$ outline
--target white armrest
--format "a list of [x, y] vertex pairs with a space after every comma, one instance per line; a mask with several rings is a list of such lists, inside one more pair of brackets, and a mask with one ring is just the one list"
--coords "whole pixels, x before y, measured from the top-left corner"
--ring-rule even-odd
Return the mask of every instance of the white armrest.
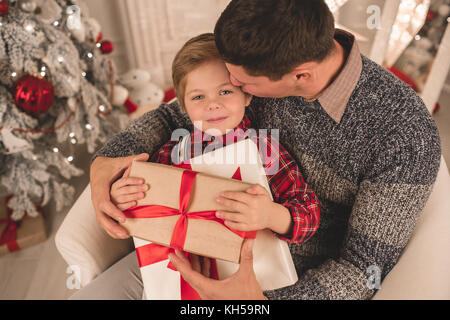
[[72, 269], [79, 268], [81, 287], [86, 285], [115, 262], [134, 249], [132, 239], [118, 240], [112, 238], [101, 228], [96, 219], [95, 212], [91, 200], [91, 190], [89, 184], [70, 210], [56, 234], [55, 239], [57, 248], [60, 253], [69, 266], [73, 266]]
[[391, 271], [384, 280], [374, 299], [450, 299], [450, 196], [450, 176], [444, 158], [442, 157], [439, 173], [431, 195], [414, 231], [413, 235], [395, 267]]

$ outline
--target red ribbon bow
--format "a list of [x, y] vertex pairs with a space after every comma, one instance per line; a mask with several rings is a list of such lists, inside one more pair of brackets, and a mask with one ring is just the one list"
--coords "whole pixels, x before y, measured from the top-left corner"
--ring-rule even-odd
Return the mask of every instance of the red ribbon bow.
[[17, 222], [13, 221], [11, 217], [12, 210], [8, 207], [8, 203], [11, 197], [12, 196], [10, 196], [6, 198], [6, 204], [7, 218], [5, 219], [0, 219], [0, 225], [2, 224], [6, 224], [6, 228], [3, 231], [0, 237], [0, 246], [6, 244], [9, 251], [12, 252], [20, 250], [20, 248], [16, 240], [17, 240]]

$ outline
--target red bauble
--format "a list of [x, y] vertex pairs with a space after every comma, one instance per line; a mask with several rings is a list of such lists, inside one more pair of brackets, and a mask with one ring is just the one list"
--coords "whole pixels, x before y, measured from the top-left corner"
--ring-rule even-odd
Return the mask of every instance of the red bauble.
[[8, 14], [9, 12], [9, 7], [8, 3], [4, 0], [0, 0], [0, 16], [4, 16]]
[[39, 114], [47, 111], [52, 105], [54, 101], [54, 90], [52, 85], [44, 78], [38, 78], [33, 76], [27, 75], [17, 81], [14, 87], [14, 97], [16, 105], [26, 112], [34, 114]]
[[100, 32], [99, 32], [96, 43], [98, 43], [102, 41], [103, 37], [102, 33]]
[[174, 99], [176, 96], [176, 95], [175, 91], [173, 87], [169, 88], [166, 92], [165, 90], [165, 95], [163, 101], [165, 103], [167, 103]]
[[114, 49], [113, 43], [109, 41], [103, 41], [102, 43], [101, 41], [101, 46], [100, 48], [103, 54], [107, 54], [111, 53]]

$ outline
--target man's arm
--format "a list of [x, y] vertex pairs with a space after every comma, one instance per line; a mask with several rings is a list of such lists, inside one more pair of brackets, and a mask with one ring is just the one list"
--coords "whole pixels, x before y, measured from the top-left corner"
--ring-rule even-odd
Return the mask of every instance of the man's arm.
[[408, 242], [415, 228], [416, 222], [422, 211], [430, 194], [438, 172], [440, 160], [439, 134], [432, 123], [421, 123], [405, 133], [391, 134], [378, 147], [380, 152], [365, 176], [360, 186], [349, 220], [347, 231], [339, 258], [330, 259], [318, 267], [307, 271], [299, 276], [299, 280], [295, 285], [277, 290], [264, 292], [269, 299], [370, 299], [377, 289], [372, 281], [378, 277], [382, 281], [395, 265]]
[[[189, 120], [186, 114], [182, 113], [176, 101], [169, 105], [163, 104], [157, 109], [145, 114], [138, 119], [134, 121], [123, 131], [119, 133], [106, 143], [106, 145], [94, 155], [90, 170], [91, 197], [96, 214], [97, 221], [112, 238], [127, 238], [128, 236], [125, 230], [115, 222], [125, 219], [123, 214], [110, 200], [110, 187], [113, 182], [123, 174], [125, 170], [129, 167], [134, 159], [144, 161], [164, 143], [170, 140], [172, 131], [179, 128], [185, 128], [189, 129], [192, 125]], [[143, 180], [136, 179], [135, 183], [143, 183]]]
[[135, 120], [131, 122], [127, 128], [113, 137], [93, 156], [93, 160], [100, 156], [111, 158], [125, 157], [142, 153], [146, 153], [153, 154], [163, 144], [170, 140], [172, 132], [179, 128], [191, 129], [192, 125], [187, 114], [182, 112], [179, 107], [177, 101], [170, 104], [163, 104], [157, 109], [147, 113]]

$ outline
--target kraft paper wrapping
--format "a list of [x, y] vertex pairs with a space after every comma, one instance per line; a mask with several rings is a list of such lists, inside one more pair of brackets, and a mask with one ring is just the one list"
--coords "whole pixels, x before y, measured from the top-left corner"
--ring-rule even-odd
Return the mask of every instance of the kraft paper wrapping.
[[[234, 233], [218, 222], [205, 220], [189, 219], [184, 250], [191, 253], [232, 262], [239, 263], [243, 238]], [[160, 164], [134, 161], [129, 176], [143, 178], [146, 184], [150, 185], [150, 189], [145, 193], [145, 197], [137, 202], [138, 206], [151, 205], [159, 205], [179, 209], [179, 200], [181, 180], [184, 169]], [[222, 191], [245, 191], [252, 185], [240, 181], [198, 173], [195, 179], [191, 200], [187, 212], [226, 210], [226, 208], [218, 204], [216, 199]], [[179, 215], [159, 218], [135, 219], [127, 218], [123, 226], [132, 236], [162, 245], [169, 246], [173, 230]]]
[[[43, 241], [46, 239], [45, 225], [44, 220], [42, 214], [40, 214], [35, 218], [26, 215], [18, 224], [16, 241], [20, 249], [26, 248]], [[7, 219], [6, 203], [5, 198], [1, 196], [0, 201], [0, 219]], [[2, 244], [4, 245], [0, 245], [0, 256], [10, 253], [6, 244]], [[0, 235], [3, 233], [6, 227], [6, 224], [0, 224]]]

